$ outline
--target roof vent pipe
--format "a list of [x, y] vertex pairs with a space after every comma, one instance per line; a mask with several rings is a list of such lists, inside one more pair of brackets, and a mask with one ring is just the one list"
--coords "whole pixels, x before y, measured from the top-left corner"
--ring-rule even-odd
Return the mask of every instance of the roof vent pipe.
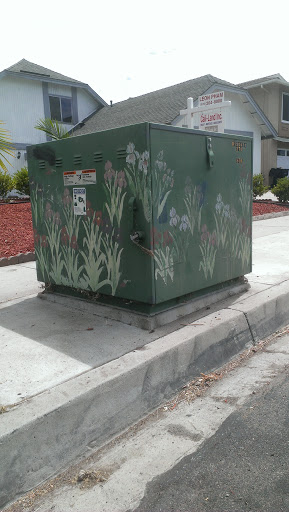
[[111, 99], [110, 101], [110, 105], [112, 108], [112, 105], [113, 101]]

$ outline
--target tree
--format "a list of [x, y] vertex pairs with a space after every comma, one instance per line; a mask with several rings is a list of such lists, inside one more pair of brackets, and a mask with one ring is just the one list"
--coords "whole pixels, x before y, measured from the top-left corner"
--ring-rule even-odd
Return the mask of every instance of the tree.
[[0, 163], [0, 168], [2, 168], [4, 172], [7, 172], [7, 168], [5, 164], [5, 162], [9, 164], [11, 164], [10, 163], [5, 156], [5, 154], [13, 157], [14, 156], [12, 152], [14, 148], [10, 140], [10, 136], [8, 131], [5, 129], [1, 127], [1, 125], [4, 125], [3, 121], [0, 121]]
[[65, 127], [64, 127], [55, 120], [53, 120], [49, 118], [44, 118], [46, 119], [40, 119], [35, 127], [37, 129], [44, 132], [50, 137], [54, 140], [57, 140], [66, 138], [70, 137], [70, 135], [67, 131]]

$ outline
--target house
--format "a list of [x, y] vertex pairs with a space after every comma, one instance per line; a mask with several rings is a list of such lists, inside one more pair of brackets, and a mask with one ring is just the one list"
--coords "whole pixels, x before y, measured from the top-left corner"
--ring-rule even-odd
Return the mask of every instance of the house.
[[261, 170], [265, 178], [266, 185], [269, 183], [269, 173], [272, 168], [280, 168], [289, 169], [289, 83], [279, 73], [240, 84], [239, 85], [248, 91], [253, 99], [262, 110], [274, 128], [274, 132], [273, 136], [262, 140], [262, 165]]
[[[224, 91], [225, 100], [231, 101], [231, 107], [225, 109], [224, 115], [225, 133], [248, 136], [253, 137], [253, 172], [258, 175], [261, 171], [261, 140], [275, 136], [276, 132], [274, 128], [254, 99], [246, 89], [240, 87], [210, 75], [204, 76], [123, 101], [102, 108], [92, 115], [82, 121], [79, 125], [74, 128], [74, 135], [76, 136], [142, 122], [149, 122], [165, 124], [176, 126], [186, 126], [187, 122], [184, 115], [180, 116], [180, 111], [186, 108], [187, 98], [193, 97], [197, 106], [199, 96], [217, 91]], [[199, 128], [199, 120], [197, 114], [194, 118], [194, 128]]]
[[68, 131], [80, 121], [108, 104], [88, 85], [23, 59], [0, 73], [0, 118], [5, 124], [5, 128], [10, 132], [15, 151], [16, 158], [9, 158], [13, 167], [9, 166], [8, 170], [11, 174], [27, 164], [26, 159], [26, 145], [44, 142], [47, 140], [46, 134], [34, 128], [39, 120], [47, 117], [56, 119], [65, 125]]

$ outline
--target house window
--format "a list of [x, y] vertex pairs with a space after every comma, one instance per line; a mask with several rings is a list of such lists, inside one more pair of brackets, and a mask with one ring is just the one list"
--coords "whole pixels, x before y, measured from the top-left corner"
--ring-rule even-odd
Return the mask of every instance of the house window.
[[49, 96], [50, 111], [50, 115], [52, 120], [56, 120], [65, 123], [72, 123], [72, 99], [70, 98], [61, 97], [53, 96]]
[[278, 148], [277, 151], [277, 166], [278, 168], [289, 169], [289, 149], [282, 148]]
[[285, 122], [289, 122], [289, 94], [285, 93], [283, 93], [282, 96], [282, 121]]

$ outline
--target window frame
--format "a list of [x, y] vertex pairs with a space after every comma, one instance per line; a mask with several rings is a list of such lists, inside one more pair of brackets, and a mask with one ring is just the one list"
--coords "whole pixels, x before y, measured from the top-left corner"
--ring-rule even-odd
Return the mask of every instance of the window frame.
[[[289, 148], [279, 148], [278, 146], [277, 151], [277, 156], [285, 157], [289, 157]], [[285, 155], [281, 155], [279, 154], [278, 156], [278, 151], [284, 151], [285, 153]]]
[[[54, 94], [48, 94], [49, 102], [50, 116], [52, 120], [51, 112], [50, 99], [51, 97], [59, 99], [60, 110], [61, 116], [61, 120], [57, 120], [56, 118], [56, 121], [62, 123], [62, 124], [73, 125], [73, 115], [72, 102], [72, 98], [71, 96], [67, 96]], [[63, 99], [68, 100], [70, 100], [71, 108], [71, 122], [63, 121], [63, 117], [62, 104], [61, 100]]]
[[289, 124], [289, 114], [288, 116], [288, 120], [283, 119], [283, 115], [284, 99], [284, 95], [289, 97], [289, 93], [283, 92], [282, 93], [282, 104], [281, 117], [281, 121], [282, 123], [286, 123]]

